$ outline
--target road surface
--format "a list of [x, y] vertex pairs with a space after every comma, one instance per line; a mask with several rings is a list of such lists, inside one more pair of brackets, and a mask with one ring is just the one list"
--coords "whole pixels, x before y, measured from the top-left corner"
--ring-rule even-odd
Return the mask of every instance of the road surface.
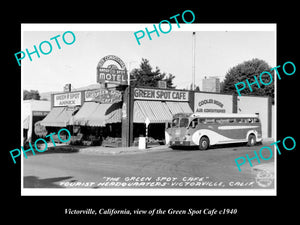
[[[239, 172], [234, 159], [248, 154], [250, 158], [254, 156], [253, 150], [259, 151], [262, 146], [269, 146], [271, 141], [260, 146], [249, 147], [244, 145], [236, 145], [216, 147], [205, 151], [185, 149], [173, 150], [167, 147], [152, 152], [148, 151], [117, 154], [100, 154], [96, 152], [87, 151], [68, 153], [51, 153], [50, 151], [35, 155], [29, 156], [28, 159], [23, 159], [24, 167], [23, 165], [24, 188], [135, 188], [221, 188], [226, 189], [239, 188], [245, 188], [249, 189], [258, 188], [264, 188], [256, 182], [257, 172], [255, 172], [248, 162], [241, 166], [242, 171]], [[274, 160], [274, 156], [268, 160], [261, 160], [259, 166], [266, 165], [273, 165]], [[268, 158], [271, 154], [267, 151], [263, 151], [264, 158]], [[254, 167], [259, 164], [256, 159], [252, 161]], [[274, 181], [272, 184], [268, 184], [267, 188], [274, 188]]]

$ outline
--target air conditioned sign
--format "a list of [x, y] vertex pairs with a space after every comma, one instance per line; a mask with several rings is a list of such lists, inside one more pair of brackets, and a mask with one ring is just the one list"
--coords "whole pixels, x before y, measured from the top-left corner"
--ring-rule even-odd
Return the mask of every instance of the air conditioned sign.
[[165, 100], [174, 101], [189, 101], [189, 98], [188, 91], [184, 91], [168, 90], [147, 89], [144, 88], [135, 88], [134, 91], [134, 99], [147, 100], [162, 100], [167, 101]]
[[232, 109], [233, 105], [232, 100], [233, 102], [232, 96], [230, 95], [210, 94], [206, 93], [195, 93], [195, 95], [194, 112], [213, 113], [232, 113]]

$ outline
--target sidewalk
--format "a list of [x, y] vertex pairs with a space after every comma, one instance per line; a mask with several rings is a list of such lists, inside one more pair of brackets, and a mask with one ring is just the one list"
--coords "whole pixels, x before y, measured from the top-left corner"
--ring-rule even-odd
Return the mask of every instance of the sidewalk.
[[83, 153], [109, 154], [115, 155], [116, 154], [123, 154], [145, 152], [149, 152], [165, 150], [169, 150], [168, 146], [166, 145], [149, 146], [149, 147], [145, 149], [141, 149], [140, 150], [138, 146], [124, 147], [113, 147], [93, 146], [81, 146], [62, 144], [56, 144], [56, 146], [48, 146], [48, 150], [46, 151], [60, 153], [70, 153], [74, 152]]

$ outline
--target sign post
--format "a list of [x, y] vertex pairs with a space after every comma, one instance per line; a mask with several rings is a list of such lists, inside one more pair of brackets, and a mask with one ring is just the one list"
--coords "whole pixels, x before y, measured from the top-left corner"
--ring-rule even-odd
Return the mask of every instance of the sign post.
[[124, 62], [118, 57], [114, 55], [107, 55], [101, 59], [97, 65], [97, 82], [103, 85], [104, 83], [104, 87], [107, 88], [106, 84], [115, 84], [117, 86], [115, 91], [110, 90], [106, 90], [107, 93], [103, 95], [100, 94], [97, 98], [98, 102], [105, 103], [111, 103], [115, 102], [122, 101], [122, 93], [123, 95], [122, 120], [122, 147], [129, 147], [131, 144], [133, 124], [132, 123], [132, 107], [133, 107], [131, 99], [130, 82], [129, 77], [128, 79], [127, 69]]
[[148, 117], [146, 117], [145, 122], [146, 128], [145, 135], [146, 141], [145, 139], [146, 143], [146, 150], [147, 148], [148, 134], [148, 127], [150, 123], [150, 121]]

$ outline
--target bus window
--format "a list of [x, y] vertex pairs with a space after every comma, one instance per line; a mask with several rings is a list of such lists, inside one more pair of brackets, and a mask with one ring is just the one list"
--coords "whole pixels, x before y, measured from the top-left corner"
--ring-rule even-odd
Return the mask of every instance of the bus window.
[[236, 119], [237, 123], [248, 123], [248, 119], [240, 118], [238, 118]]
[[190, 122], [190, 126], [191, 128], [195, 128], [198, 124], [198, 118], [195, 119], [194, 119]]
[[187, 118], [181, 118], [180, 121], [179, 126], [182, 127], [188, 127], [189, 123], [188, 125], [189, 122], [189, 119]]
[[247, 121], [248, 123], [252, 123], [253, 121], [253, 119], [252, 118], [248, 118]]
[[174, 127], [178, 126], [179, 122], [179, 118], [174, 118], [176, 119], [173, 119], [172, 123], [172, 127]]
[[224, 124], [229, 123], [229, 119], [225, 119], [221, 118], [220, 119], [216, 119], [216, 123]]
[[204, 123], [207, 124], [215, 123], [215, 119], [207, 118], [206, 118]]
[[256, 123], [260, 122], [258, 118], [255, 118], [254, 121]]
[[229, 119], [229, 123], [232, 123], [236, 122], [235, 119]]
[[257, 118], [252, 118], [249, 120], [252, 120], [248, 123], [258, 123], [259, 121], [259, 119]]

